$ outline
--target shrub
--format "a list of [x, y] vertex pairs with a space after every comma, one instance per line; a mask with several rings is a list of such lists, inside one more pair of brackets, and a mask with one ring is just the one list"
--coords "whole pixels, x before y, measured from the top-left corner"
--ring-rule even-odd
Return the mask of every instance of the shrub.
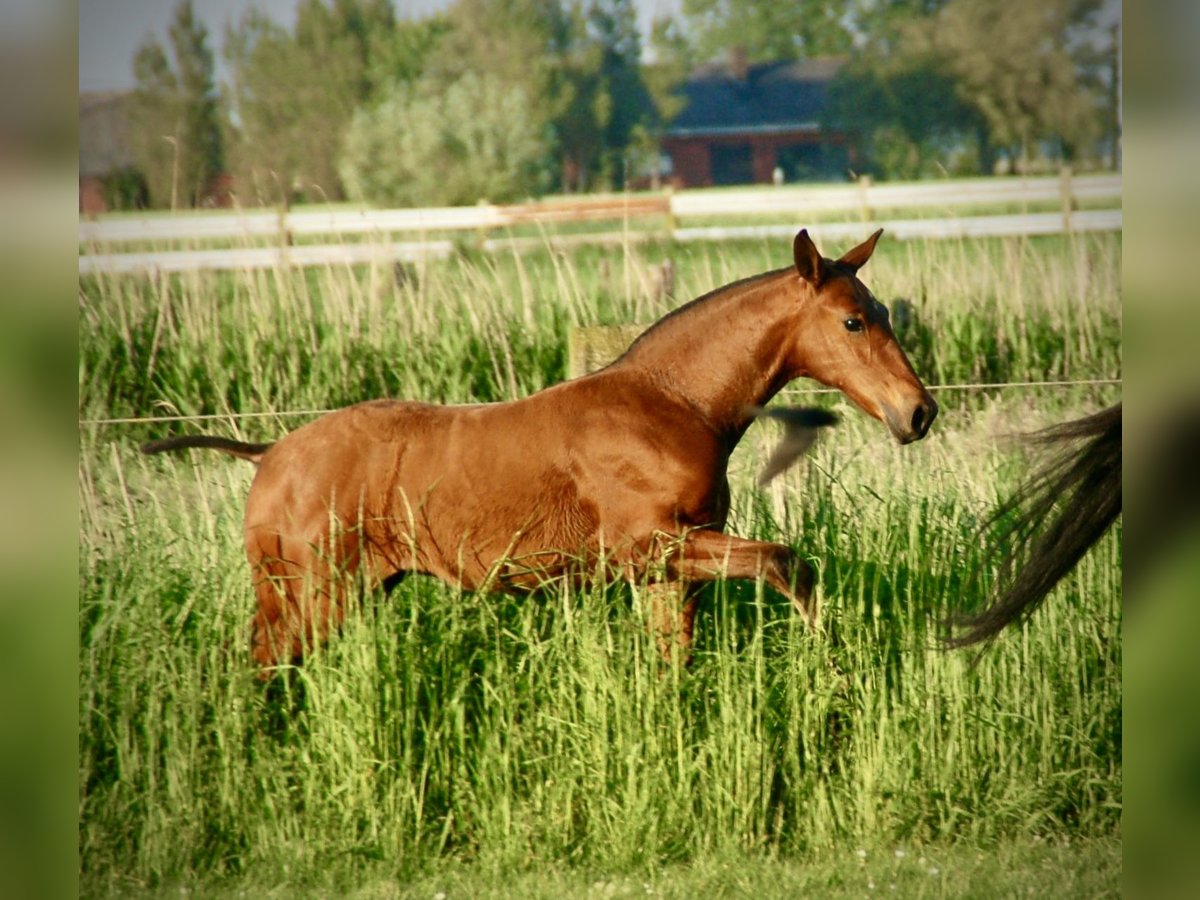
[[352, 199], [388, 206], [468, 205], [482, 200], [504, 202], [535, 194], [541, 186], [548, 141], [530, 127], [530, 102], [522, 89], [469, 72], [446, 86], [428, 78], [394, 86], [377, 106], [361, 109], [354, 116], [346, 138], [339, 172]]

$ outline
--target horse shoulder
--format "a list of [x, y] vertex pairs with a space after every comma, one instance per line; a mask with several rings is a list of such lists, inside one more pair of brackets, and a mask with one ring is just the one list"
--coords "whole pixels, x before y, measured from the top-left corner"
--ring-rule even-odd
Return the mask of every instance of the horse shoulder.
[[720, 438], [694, 409], [646, 378], [614, 368], [570, 383], [575, 394], [570, 417], [567, 456], [579, 501], [593, 510], [610, 538], [615, 531], [632, 533], [723, 520], [722, 497], [728, 454]]

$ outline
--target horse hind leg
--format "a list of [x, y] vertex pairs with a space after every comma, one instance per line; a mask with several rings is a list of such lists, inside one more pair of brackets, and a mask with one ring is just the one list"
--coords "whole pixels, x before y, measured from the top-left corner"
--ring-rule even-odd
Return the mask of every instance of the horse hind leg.
[[251, 656], [261, 669], [259, 678], [268, 679], [273, 668], [280, 665], [298, 664], [316, 647], [326, 641], [332, 631], [340, 625], [344, 617], [346, 596], [350, 585], [342, 573], [324, 564], [316, 554], [291, 554], [295, 559], [284, 559], [282, 553], [269, 555], [252, 552], [251, 567], [255, 574], [255, 591], [258, 607], [251, 624]]
[[273, 668], [280, 665], [298, 664], [318, 645], [324, 642], [342, 619], [342, 602], [327, 589], [281, 588], [268, 577], [257, 584], [258, 608], [252, 620], [251, 631], [251, 656], [260, 669], [259, 678], [268, 679]]
[[352, 598], [361, 601], [378, 586], [388, 595], [409, 572], [409, 568], [393, 568], [394, 562], [383, 563], [379, 557], [362, 555], [357, 535], [347, 532], [324, 542], [324, 546], [293, 547], [285, 559], [283, 541], [270, 547], [254, 546], [250, 550], [251, 567], [256, 574], [255, 591], [259, 605], [251, 626], [251, 656], [262, 669], [259, 677], [268, 678], [274, 666], [299, 663], [316, 647], [325, 643], [342, 625]]

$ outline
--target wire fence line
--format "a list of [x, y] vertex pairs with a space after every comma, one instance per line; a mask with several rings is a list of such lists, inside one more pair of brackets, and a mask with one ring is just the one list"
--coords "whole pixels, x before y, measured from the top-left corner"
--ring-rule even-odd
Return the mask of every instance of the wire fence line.
[[[280, 418], [323, 415], [335, 411], [335, 408], [280, 411], [238, 412], [204, 414], [86, 419], [77, 420], [80, 426], [136, 425], [220, 420], [224, 421], [266, 418]], [[1110, 386], [1122, 384], [1122, 378], [965, 383], [926, 386], [930, 392], [949, 391], [1057, 388], [1079, 386]], [[785, 391], [790, 394], [827, 394], [840, 393], [836, 388], [789, 388]]]

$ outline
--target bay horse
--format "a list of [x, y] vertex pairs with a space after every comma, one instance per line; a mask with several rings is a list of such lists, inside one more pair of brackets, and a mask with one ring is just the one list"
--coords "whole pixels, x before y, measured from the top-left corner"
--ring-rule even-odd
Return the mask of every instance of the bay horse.
[[244, 538], [259, 607], [252, 622], [252, 658], [264, 668], [301, 659], [307, 647], [321, 641], [342, 621], [353, 572], [388, 589], [410, 572], [426, 573], [466, 590], [534, 590], [555, 576], [623, 577], [648, 584], [652, 627], [664, 656], [690, 650], [696, 596], [691, 586], [718, 578], [761, 579], [787, 598], [810, 625], [817, 621], [812, 568], [787, 546], [723, 533], [731, 501], [726, 468], [735, 447], [763, 405], [791, 380], [804, 375], [840, 390], [903, 444], [924, 437], [938, 410], [895, 338], [886, 309], [856, 276], [872, 254], [882, 229], [835, 261], [821, 256], [805, 229], [793, 241], [793, 264], [724, 286], [675, 309], [650, 327], [608, 367], [513, 401], [459, 406], [375, 399], [331, 412], [266, 445], [206, 436], [180, 436], [145, 444], [145, 454], [190, 447], [216, 449], [258, 464], [245, 509]]
[[995, 638], [1006, 627], [1027, 618], [1115, 521], [1122, 508], [1122, 403], [1093, 414], [1046, 428], [1029, 436], [1033, 441], [1054, 451], [992, 512], [981, 528], [981, 533], [987, 533], [995, 550], [984, 561], [998, 560], [998, 576], [985, 608], [973, 614], [954, 616], [948, 624], [964, 630], [945, 639], [948, 647], [966, 646]]

